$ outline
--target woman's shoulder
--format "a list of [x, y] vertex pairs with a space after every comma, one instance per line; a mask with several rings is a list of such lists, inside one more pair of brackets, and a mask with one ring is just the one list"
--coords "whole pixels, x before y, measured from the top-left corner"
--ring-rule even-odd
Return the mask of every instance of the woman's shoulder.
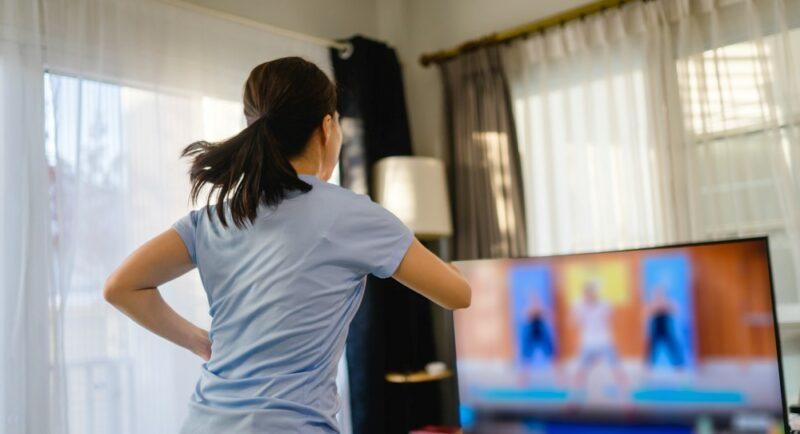
[[383, 226], [390, 220], [396, 220], [395, 216], [379, 204], [373, 201], [368, 195], [357, 193], [337, 185], [328, 183], [320, 183], [323, 185], [314, 185], [310, 193], [316, 196], [314, 206], [317, 210], [322, 210], [325, 219], [329, 220], [337, 227], [345, 226], [349, 228], [360, 227], [366, 230], [373, 225]]
[[325, 181], [315, 176], [300, 173], [299, 178], [303, 181], [311, 185], [312, 189], [305, 194], [310, 193], [310, 196], [323, 202], [328, 202], [327, 205], [334, 207], [363, 205], [373, 203], [369, 196], [364, 194], [360, 194], [336, 184]]
[[330, 201], [330, 206], [363, 206], [370, 203], [373, 203], [370, 197], [364, 194], [357, 193], [341, 186], [331, 183], [321, 181], [313, 185], [312, 192], [317, 189], [316, 193], [326, 201]]

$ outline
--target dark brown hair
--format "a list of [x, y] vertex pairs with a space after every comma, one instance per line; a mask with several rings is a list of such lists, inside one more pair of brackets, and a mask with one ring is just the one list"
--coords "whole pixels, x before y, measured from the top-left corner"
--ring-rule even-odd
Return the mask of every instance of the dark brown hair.
[[235, 136], [217, 143], [198, 141], [185, 148], [181, 156], [190, 158], [191, 202], [196, 203], [202, 188], [207, 184], [211, 187], [206, 200], [206, 208], [209, 215], [212, 198], [216, 197], [216, 213], [223, 226], [227, 227], [223, 203], [227, 198], [233, 222], [237, 227], [243, 227], [247, 221], [253, 222], [262, 203], [270, 206], [279, 204], [290, 190], [309, 191], [312, 186], [300, 179], [289, 160], [303, 152], [309, 139], [326, 115], [333, 115], [336, 109], [336, 89], [330, 79], [314, 64], [298, 57], [286, 57], [263, 63], [252, 70], [244, 86], [243, 104], [248, 126]]

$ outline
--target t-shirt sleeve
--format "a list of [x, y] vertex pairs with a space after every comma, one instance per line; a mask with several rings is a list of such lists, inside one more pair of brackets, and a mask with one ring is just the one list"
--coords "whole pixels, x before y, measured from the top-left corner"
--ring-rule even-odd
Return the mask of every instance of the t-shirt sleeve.
[[195, 250], [196, 240], [197, 210], [196, 210], [189, 213], [177, 221], [171, 227], [176, 230], [184, 243], [189, 253], [192, 263], [196, 264], [196, 248]]
[[348, 207], [340, 212], [326, 236], [333, 244], [338, 256], [342, 255], [347, 264], [366, 274], [372, 274], [381, 278], [387, 278], [394, 274], [407, 251], [413, 239], [413, 233], [394, 214], [372, 201], [367, 196], [359, 196]]

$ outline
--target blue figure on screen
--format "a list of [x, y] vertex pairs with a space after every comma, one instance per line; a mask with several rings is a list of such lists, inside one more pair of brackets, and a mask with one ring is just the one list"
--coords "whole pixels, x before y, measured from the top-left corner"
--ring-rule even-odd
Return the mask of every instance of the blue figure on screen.
[[694, 354], [692, 346], [694, 330], [690, 278], [690, 260], [684, 253], [675, 255], [657, 256], [644, 259], [643, 266], [645, 313], [645, 330], [646, 346], [645, 360], [648, 366], [675, 369], [691, 368], [694, 358]]
[[542, 355], [545, 360], [551, 360], [554, 353], [554, 346], [550, 329], [551, 320], [549, 313], [544, 307], [538, 295], [534, 294], [532, 297], [526, 313], [527, 321], [522, 334], [522, 354], [524, 359], [534, 360], [538, 350]]
[[666, 289], [662, 286], [659, 286], [654, 289], [654, 293], [647, 307], [648, 327], [647, 355], [649, 364], [655, 365], [657, 353], [660, 346], [665, 350], [671, 367], [680, 368], [684, 366], [684, 349], [680, 343], [675, 333], [675, 329], [673, 324], [677, 309], [673, 302], [668, 298]]
[[514, 268], [509, 276], [511, 291], [511, 306], [513, 326], [518, 342], [518, 361], [521, 365], [534, 366], [550, 365], [553, 361], [556, 350], [552, 313], [554, 308], [554, 300], [551, 288], [551, 273], [549, 268], [543, 265], [529, 265]]

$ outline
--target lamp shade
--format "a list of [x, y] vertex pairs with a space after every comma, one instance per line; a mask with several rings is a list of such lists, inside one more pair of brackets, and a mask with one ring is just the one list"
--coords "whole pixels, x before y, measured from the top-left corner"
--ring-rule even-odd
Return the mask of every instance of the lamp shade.
[[428, 157], [407, 156], [385, 157], [376, 163], [373, 170], [374, 200], [393, 213], [411, 229], [418, 238], [431, 240], [452, 235], [452, 225], [444, 165], [440, 160]]

